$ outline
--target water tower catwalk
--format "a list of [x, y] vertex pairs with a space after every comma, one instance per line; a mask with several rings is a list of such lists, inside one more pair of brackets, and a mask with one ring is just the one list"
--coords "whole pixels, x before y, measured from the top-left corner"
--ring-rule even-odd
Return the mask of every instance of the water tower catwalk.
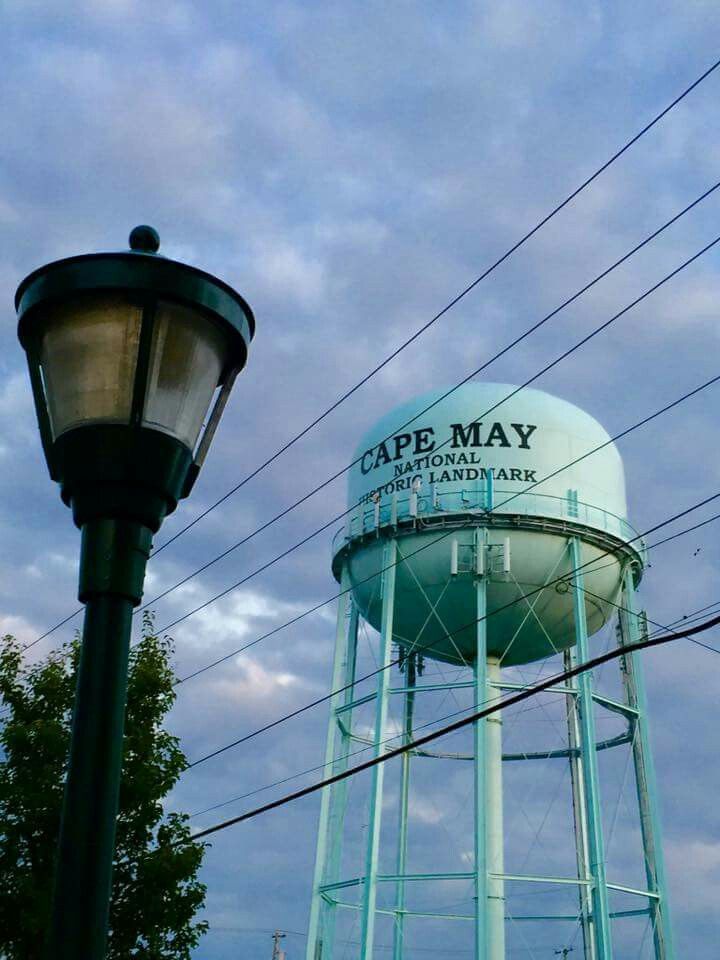
[[[411, 740], [430, 701], [455, 717], [532, 683], [524, 671], [555, 657], [553, 674], [591, 659], [590, 637], [596, 645], [617, 619], [615, 643], [632, 643], [647, 629], [634, 595], [644, 568], [644, 545], [626, 519], [624, 476], [620, 455], [604, 429], [584, 411], [540, 391], [524, 389], [512, 397], [509, 385], [470, 383], [443, 400], [440, 394], [422, 396], [384, 417], [362, 441], [349, 479], [349, 521], [333, 542], [333, 571], [342, 588], [338, 613], [325, 776]], [[561, 714], [554, 724], [561, 739], [552, 749], [526, 742], [511, 750], [511, 715], [504, 712], [476, 721], [459, 745], [441, 739], [323, 791], [306, 960], [335, 960], [462, 956], [485, 960], [565, 954], [586, 960], [618, 960], [629, 955], [674, 960], [641, 663], [636, 652], [622, 657], [612, 697], [600, 686], [609, 680], [589, 671], [548, 691]], [[545, 770], [566, 778], [567, 803], [549, 844], [536, 852], [549, 809], [523, 858], [507, 806], [517, 800], [540, 803]], [[634, 799], [620, 817], [625, 837], [617, 864], [608, 853], [622, 805], [609, 810], [606, 773], [621, 754], [627, 759], [622, 781], [635, 780]], [[362, 633], [376, 637], [374, 663], [361, 670]], [[551, 728], [538, 722], [543, 704], [531, 699], [530, 732]], [[544, 856], [538, 872], [525, 869], [531, 856]], [[642, 924], [640, 948], [626, 946]], [[459, 831], [457, 858], [452, 852], [452, 829]], [[451, 843], [431, 833], [443, 824]], [[460, 787], [467, 775], [467, 799]], [[610, 736], [606, 722], [619, 726]]]

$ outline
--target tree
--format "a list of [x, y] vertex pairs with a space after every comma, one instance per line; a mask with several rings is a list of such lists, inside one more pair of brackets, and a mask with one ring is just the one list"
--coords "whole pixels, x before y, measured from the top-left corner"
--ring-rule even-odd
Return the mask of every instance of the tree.
[[[188, 816], [163, 812], [162, 802], [188, 764], [177, 739], [163, 728], [163, 720], [175, 701], [171, 639], [154, 636], [152, 617], [145, 615], [142, 640], [131, 650], [122, 778], [114, 870], [108, 957], [112, 960], [187, 960], [208, 926], [193, 919], [205, 900], [206, 887], [197, 879], [205, 845], [189, 842]], [[0, 955], [8, 960], [42, 960], [50, 907], [53, 869], [70, 735], [71, 714], [79, 652], [79, 640], [67, 644], [38, 663], [27, 666], [21, 645], [9, 635], [0, 642], [0, 692], [6, 717], [0, 735], [0, 823]]]

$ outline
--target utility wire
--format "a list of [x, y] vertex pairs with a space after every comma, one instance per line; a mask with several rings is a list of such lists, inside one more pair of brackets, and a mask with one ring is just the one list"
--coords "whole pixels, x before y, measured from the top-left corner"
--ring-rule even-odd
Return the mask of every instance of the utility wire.
[[[635, 254], [720, 187], [720, 180], [684, 208], [552, 311], [546, 315], [452, 387], [388, 435], [386, 441], [399, 431], [410, 425], [508, 352]], [[138, 613], [153, 605], [220, 561], [294, 510], [355, 466], [362, 458], [357, 458], [308, 492], [295, 502], [173, 585], [140, 606], [134, 613]], [[330, 525], [342, 519], [355, 508], [350, 506], [327, 524], [300, 541], [262, 568], [264, 570], [303, 545]], [[56, 631], [83, 611], [82, 606], [23, 648], [29, 649]], [[515, 394], [517, 390], [474, 419], [468, 426], [478, 422]], [[245, 582], [244, 580], [234, 585], [233, 589]], [[550, 369], [545, 368], [538, 376]], [[524, 386], [534, 381], [530, 379]]]
[[498, 267], [509, 258], [561, 211], [650, 130], [714, 71], [720, 64], [717, 60], [637, 133], [556, 206], [438, 312], [432, 317], [310, 423], [272, 455], [195, 518], [156, 549], [155, 556], [197, 524], [294, 445], [417, 339], [465, 297]]
[[[320, 705], [370, 679], [400, 662], [399, 656], [387, 665], [362, 676], [345, 685], [306, 704], [229, 743], [206, 754], [189, 764], [185, 769], [191, 769], [272, 729]], [[541, 587], [536, 588], [492, 611], [487, 613], [481, 620], [473, 621], [472, 625], [487, 619], [537, 594], [559, 582], [567, 582], [567, 578], [596, 563], [599, 558], [595, 558], [582, 564], [575, 569], [561, 575]], [[709, 501], [703, 501], [655, 526], [644, 534], [639, 534], [635, 539], [640, 539], [647, 534], [671, 523]], [[693, 529], [684, 530], [653, 545], [655, 547], [677, 538]], [[413, 648], [411, 652], [422, 653], [439, 642], [436, 640], [431, 644]], [[447, 639], [466, 628], [462, 627], [445, 635], [440, 641]], [[594, 566], [593, 572], [603, 568]], [[720, 494], [716, 494], [712, 499], [716, 499]], [[605, 555], [609, 555], [610, 551], [605, 551]], [[664, 629], [670, 629], [659, 624]]]
[[[478, 367], [464, 377], [460, 381], [392, 431], [381, 443], [385, 442], [417, 420], [487, 368], [599, 282], [719, 188], [719, 181], [602, 272]], [[321, 491], [362, 461], [361, 455], [339, 470], [260, 526], [178, 581], [139, 607], [137, 613], [155, 604], [231, 554]], [[644, 295], [595, 330], [590, 337], [584, 339], [491, 407], [474, 418], [467, 426], [477, 423], [587, 342], [628, 311], [658, 287], [653, 287]], [[353, 510], [353, 505], [335, 517], [333, 522], [339, 521]], [[439, 450], [451, 442], [449, 438], [434, 449]], [[312, 534], [296, 545], [301, 546], [311, 538]], [[678, 268], [683, 270], [691, 261]], [[671, 278], [671, 273], [661, 284]], [[287, 550], [283, 557], [293, 550]]]
[[527, 688], [441, 728], [338, 773], [239, 815], [199, 831], [189, 837], [189, 842], [193, 842], [286, 805], [334, 784], [350, 778], [458, 730], [511, 706], [531, 698], [559, 683], [563, 683], [585, 672], [617, 658], [709, 630], [720, 623], [720, 615], [694, 627], [622, 645], [572, 668], [538, 682]]
[[[340, 760], [346, 761], [350, 758], [365, 753], [375, 745], [369, 742], [367, 745], [344, 756], [303, 770], [235, 797], [217, 803], [189, 815], [189, 819], [193, 819], [285, 784], [292, 781], [335, 765]], [[662, 630], [669, 631], [679, 624], [688, 625], [709, 609], [717, 606], [720, 602], [716, 601], [677, 619], [667, 626], [658, 625]], [[416, 731], [447, 721], [474, 708], [472, 705], [415, 727]], [[382, 747], [404, 736], [402, 731], [387, 738], [380, 743]], [[701, 642], [689, 635], [688, 639], [716, 653], [720, 653], [716, 648]], [[542, 709], [543, 705], [528, 707], [521, 712]], [[617, 604], [611, 604], [619, 610], [626, 609]], [[595, 596], [584, 588], [582, 588], [585, 593]]]
[[[586, 453], [538, 480], [497, 504], [486, 515], [492, 513], [567, 469], [573, 466], [607, 446], [672, 409], [691, 397], [713, 385], [720, 380], [719, 374], [612, 437]], [[295, 623], [348, 592], [345, 589], [298, 615], [274, 630], [239, 649], [226, 655], [204, 668], [200, 672], [222, 662], [284, 628]], [[161, 628], [161, 633], [173, 628], [228, 594], [248, 580], [249, 576], [239, 581], [210, 598], [180, 617]], [[440, 542], [459, 530], [474, 526], [475, 517], [465, 523], [454, 527], [408, 554], [407, 559]], [[367, 582], [403, 560], [399, 559], [396, 563], [375, 572], [357, 583]], [[181, 682], [190, 678], [185, 676]]]
[[[306, 775], [320, 771], [333, 766], [340, 760], [346, 760], [366, 752], [374, 747], [375, 743], [369, 742], [365, 746], [330, 761], [319, 764], [243, 794], [215, 804], [189, 815], [189, 819], [193, 819], [242, 800], [282, 785]], [[475, 703], [443, 716], [413, 727], [414, 731], [425, 729], [438, 723], [442, 723], [476, 708]], [[382, 747], [405, 736], [405, 732], [401, 731], [388, 737], [378, 745]], [[524, 708], [521, 714], [541, 709], [549, 703]], [[564, 697], [558, 697], [554, 702], [560, 702]], [[482, 704], [490, 702], [485, 700]]]
[[[310, 709], [327, 701], [334, 696], [345, 691], [347, 686], [331, 692], [293, 712], [276, 720], [246, 736], [188, 765], [187, 769], [191, 768], [280, 724]], [[332, 602], [349, 591], [342, 592], [315, 606], [297, 617], [222, 658], [177, 681], [176, 685], [194, 677], [238, 654], [258, 642], [289, 626], [301, 618]], [[632, 542], [676, 521], [697, 509], [718, 498], [720, 494], [716, 494], [703, 500], [639, 535], [628, 542]], [[720, 514], [716, 514], [706, 519], [652, 544], [646, 546], [647, 551], [663, 545], [720, 519]], [[377, 670], [353, 681], [358, 684], [377, 675], [381, 671]], [[720, 601], [716, 601], [696, 612], [701, 613], [717, 605]], [[693, 641], [709, 650], [719, 652], [713, 647], [698, 641]], [[597, 572], [612, 564], [606, 564], [594, 568], [593, 572]], [[599, 557], [585, 563], [583, 567], [597, 563]], [[563, 575], [545, 586], [565, 579], [567, 575]], [[504, 605], [507, 607], [519, 602], [521, 598]], [[415, 652], [423, 652], [424, 648], [415, 648]], [[539, 591], [536, 590], [524, 596], [528, 597]], [[397, 664], [400, 660], [394, 660], [389, 666]], [[610, 551], [606, 551], [604, 555], [609, 555]], [[383, 572], [379, 571], [373, 577]]]
[[681, 533], [669, 536], [648, 546], [647, 549], [651, 549], [666, 543], [675, 539], [679, 536], [692, 532], [703, 527], [720, 518], [720, 514], [716, 514], [712, 516], [680, 532]]
[[[601, 325], [597, 327], [566, 351], [560, 355], [527, 380], [487, 411], [480, 416], [484, 416], [518, 393], [545, 373], [577, 350], [597, 335], [660, 287], [688, 266], [695, 260], [717, 244], [720, 240], [720, 236], [718, 236], [694, 255], [669, 274], [652, 286], [641, 295], [620, 311], [611, 317]], [[162, 630], [167, 630], [177, 625], [226, 595], [242, 583], [247, 581], [244, 580], [232, 585], [196, 607], [187, 613], [163, 627]], [[551, 474], [547, 476], [526, 488], [522, 494], [544, 482], [556, 474]], [[696, 392], [716, 382], [719, 378], [715, 377], [692, 392]], [[189, 580], [194, 574], [187, 577], [174, 587], [167, 591], [165, 595]], [[626, 434], [629, 430], [617, 435], [614, 439], [619, 439], [617, 438]], [[435, 448], [440, 450], [446, 443], [450, 442], [449, 438], [445, 443]], [[519, 493], [508, 499], [512, 500], [521, 494]], [[668, 409], [668, 407], [653, 416], [656, 416]], [[604, 443], [601, 447], [595, 448], [597, 450], [606, 445]], [[211, 564], [207, 564], [203, 569], [205, 569]], [[647, 422], [651, 417], [642, 422]], [[564, 469], [573, 464], [568, 464]], [[307, 537], [304, 542], [311, 538]], [[289, 552], [293, 550], [288, 550], [285, 555]], [[442, 537], [437, 539], [444, 539]], [[330, 599], [337, 599], [335, 597]], [[572, 463], [578, 462], [577, 460]], [[497, 505], [502, 506], [503, 504]], [[425, 545], [430, 546], [431, 544]]]

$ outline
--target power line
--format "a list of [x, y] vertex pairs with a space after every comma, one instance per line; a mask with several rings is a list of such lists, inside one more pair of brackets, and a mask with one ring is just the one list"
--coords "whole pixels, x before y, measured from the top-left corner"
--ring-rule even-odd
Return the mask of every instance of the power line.
[[[191, 769], [282, 724], [323, 703], [361, 683], [376, 676], [385, 670], [399, 663], [399, 657], [385, 667], [379, 668], [337, 689], [314, 700], [244, 736], [209, 753], [188, 764], [187, 769]], [[579, 567], [560, 576], [541, 587], [535, 589], [487, 614], [482, 619], [486, 620], [495, 615], [562, 581], [566, 582], [568, 577], [596, 563], [599, 558], [587, 561]], [[696, 526], [677, 533], [653, 545], [653, 548], [675, 539], [696, 528]], [[651, 529], [656, 530], [673, 522], [690, 511], [686, 510]], [[422, 653], [438, 641], [419, 648], [414, 648], [413, 652]], [[707, 499], [689, 509], [693, 510], [705, 504]], [[456, 631], [451, 631], [441, 640], [449, 639]], [[635, 539], [641, 539], [645, 534], [639, 534]], [[604, 567], [593, 567], [594, 572]], [[707, 647], [715, 652], [720, 652], [711, 647]], [[716, 494], [712, 499], [716, 499], [720, 494]], [[668, 628], [658, 624], [663, 630]], [[609, 555], [610, 551], [605, 551], [605, 555]], [[719, 514], [712, 519], [720, 518]]]
[[[219, 926], [210, 922], [209, 933], [268, 933], [272, 935], [274, 931], [269, 928], [257, 928], [241, 926]], [[438, 957], [441, 952], [431, 947], [424, 947], [412, 946], [412, 953], [431, 953]], [[283, 930], [284, 935], [307, 939], [307, 933], [289, 930]], [[395, 948], [392, 944], [375, 943], [372, 949], [390, 951]], [[474, 952], [469, 949], [451, 948], [453, 959], [460, 954], [468, 954]], [[335, 943], [350, 945], [360, 945], [360, 941], [336, 938]], [[463, 903], [472, 901], [461, 901]]]
[[499, 701], [439, 729], [345, 770], [232, 818], [197, 832], [190, 837], [190, 841], [195, 841], [274, 810], [388, 761], [465, 727], [481, 719], [535, 696], [557, 684], [562, 683], [612, 660], [631, 653], [657, 646], [698, 633], [707, 631], [720, 623], [719, 615], [698, 626], [620, 646], [570, 669], [538, 682], [523, 690], [512, 694]]
[[[720, 180], [592, 280], [478, 367], [465, 376], [456, 384], [400, 425], [381, 442], [386, 442], [455, 392], [555, 316], [645, 246], [720, 187]], [[362, 457], [358, 457], [260, 526], [172, 585], [143, 604], [136, 613], [153, 605], [204, 572], [286, 516], [359, 463]], [[477, 423], [587, 342], [657, 289], [656, 285], [627, 307], [559, 357], [487, 410], [478, 415], [468, 426]], [[338, 522], [355, 508], [349, 507], [330, 522]], [[312, 534], [284, 553], [286, 555], [312, 538]], [[450, 442], [449, 438], [434, 449], [440, 450]], [[662, 280], [658, 286], [672, 278], [672, 274]], [[689, 261], [677, 269], [682, 270], [693, 261]]]
[[651, 549], [671, 541], [681, 536], [699, 529], [720, 518], [720, 514], [716, 514], [690, 527], [685, 529], [679, 533], [674, 534], [652, 544], [653, 545], [648, 545], [648, 549]]
[[276, 460], [336, 409], [449, 311], [550, 221], [651, 129], [713, 72], [720, 64], [718, 59], [689, 86], [564, 199], [447, 304], [378, 364], [358, 382], [344, 393], [316, 418], [260, 465], [179, 531], [157, 548], [155, 556], [180, 537]]
[[[512, 349], [644, 247], [720, 187], [720, 180], [698, 197], [561, 304], [530, 327], [477, 368], [463, 378], [455, 385], [395, 429], [385, 440], [414, 422]], [[141, 612], [167, 596], [232, 553], [294, 510], [348, 471], [359, 462], [360, 458], [356, 458], [282, 511], [162, 592], [140, 606], [134, 613]], [[333, 523], [338, 522], [355, 508], [350, 507], [249, 576], [235, 584], [229, 589], [235, 589], [257, 573], [261, 572], [302, 546]], [[50, 635], [82, 612], [82, 606], [25, 646], [26, 650]], [[468, 426], [476, 423], [509, 399], [516, 393], [549, 370], [552, 364], [476, 418]], [[563, 360], [564, 355], [555, 362]], [[583, 345], [582, 341], [576, 348]], [[443, 443], [437, 449], [442, 449]]]
[[[248, 644], [230, 653], [225, 655], [221, 658], [176, 681], [177, 685], [193, 678], [237, 655], [256, 644], [295, 623], [299, 620], [318, 610], [323, 606], [327, 605], [350, 591], [343, 591], [303, 612], [296, 617], [252, 641]], [[335, 695], [344, 691], [348, 687], [344, 687], [325, 695], [297, 710], [255, 731], [249, 735], [231, 744], [224, 749], [237, 745], [284, 722], [305, 711], [325, 702]], [[720, 494], [715, 494], [697, 503], [657, 525], [656, 525], [633, 538], [629, 542], [633, 542], [638, 539], [641, 539], [649, 534], [670, 524], [712, 501], [720, 497]], [[706, 519], [652, 544], [647, 545], [646, 549], [650, 550], [667, 543], [696, 530], [720, 518], [720, 514], [716, 514]], [[355, 683], [359, 683], [376, 676], [379, 671], [376, 670], [356, 680]], [[186, 770], [217, 754], [213, 753], [189, 765]], [[714, 648], [709, 646], [698, 641], [693, 641], [713, 652], [719, 652]], [[703, 612], [720, 602], [716, 601], [704, 608], [698, 612]], [[381, 570], [366, 579], [372, 579], [377, 576], [390, 567]], [[603, 566], [595, 567], [595, 571], [601, 570], [610, 564], [604, 564]], [[594, 559], [596, 560], [588, 561], [584, 566], [596, 563], [599, 558]], [[513, 601], [499, 609], [514, 605], [517, 601]], [[539, 591], [535, 590], [529, 593], [525, 596], [530, 596]], [[395, 660], [387, 666], [394, 665], [399, 661]], [[561, 577], [552, 582], [558, 582], [565, 577]], [[424, 648], [420, 648], [415, 652], [422, 652]], [[682, 398], [679, 398], [674, 404], [679, 403]], [[638, 424], [626, 431], [627, 432], [635, 428]], [[606, 551], [604, 555], [609, 555], [610, 551]], [[596, 451], [591, 451], [589, 455]], [[0, 717], [2, 720], [5, 715]], [[641, 421], [642, 424], [647, 421]]]
[[[199, 522], [280, 456], [320, 422], [419, 336], [453, 307], [499, 265], [508, 258], [643, 136], [720, 66], [720, 60], [717, 60], [667, 106], [553, 210], [430, 320], [344, 395], [256, 469], [154, 551], [155, 556]], [[81, 613], [83, 608], [79, 608], [24, 647], [28, 649], [47, 637]], [[540, 323], [504, 349], [509, 349], [540, 325]], [[304, 502], [304, 498], [289, 509], [294, 508]], [[704, 198], [706, 194], [692, 204], [689, 209]], [[489, 363], [500, 357], [505, 350], [494, 357]], [[671, 221], [666, 226], [678, 219], [686, 210]], [[276, 522], [284, 513], [270, 521]], [[652, 235], [651, 239], [666, 227]], [[327, 483], [317, 489], [322, 489]]]
[[[720, 380], [719, 374], [629, 427], [569, 463], [532, 483], [495, 506], [492, 511], [497, 510], [562, 472], [656, 418]], [[298, 615], [272, 631], [186, 677], [182, 678], [182, 682], [224, 661], [282, 629], [295, 623], [322, 607], [344, 595], [347, 591], [341, 591]], [[162, 628], [159, 632], [164, 632], [176, 626], [228, 594], [250, 578], [249, 576], [225, 589]], [[450, 530], [410, 553], [407, 558], [415, 555], [454, 534], [457, 529], [463, 529], [473, 525], [473, 519]], [[368, 582], [390, 567], [380, 569], [359, 583]]]
[[[331, 761], [319, 764], [248, 792], [242, 795], [226, 800], [190, 814], [189, 818], [193, 819], [241, 800], [245, 799], [304, 776], [325, 769], [329, 766], [334, 766], [338, 758]], [[445, 721], [473, 709], [475, 705], [472, 705], [414, 727], [415, 732]], [[374, 746], [371, 742], [367, 745], [344, 756], [345, 760], [366, 752]], [[389, 743], [402, 738], [405, 734], [401, 731], [381, 741], [380, 746], [385, 746]], [[543, 708], [539, 705], [535, 707], [527, 707], [521, 712], [529, 712]]]
[[[299, 778], [335, 765], [337, 758], [298, 772], [235, 797], [217, 803], [191, 814], [189, 818], [193, 819], [255, 795], [285, 784]], [[698, 616], [709, 609], [718, 605], [720, 601], [714, 602], [672, 621], [669, 626], [657, 625], [662, 629], [668, 631], [680, 623], [688, 624], [693, 622]], [[464, 713], [474, 707], [469, 706], [423, 724], [414, 728], [417, 731], [447, 720]], [[373, 744], [369, 744], [348, 754], [342, 759], [346, 760], [372, 749]], [[687, 639], [712, 651], [720, 654], [720, 650], [699, 641], [690, 635]], [[387, 738], [379, 745], [384, 747], [389, 743], [405, 735], [402, 731]], [[533, 710], [542, 709], [542, 704], [535, 707], [527, 707], [521, 712], [529, 712]], [[620, 605], [609, 602], [619, 610], [625, 610]], [[596, 596], [583, 588], [584, 593]]]

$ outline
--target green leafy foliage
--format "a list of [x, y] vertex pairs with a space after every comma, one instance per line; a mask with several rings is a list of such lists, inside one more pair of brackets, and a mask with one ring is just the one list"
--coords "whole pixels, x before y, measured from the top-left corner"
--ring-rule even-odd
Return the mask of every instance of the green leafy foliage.
[[[164, 729], [163, 722], [175, 699], [171, 639], [154, 636], [152, 618], [145, 616], [142, 641], [131, 650], [120, 806], [117, 830], [108, 960], [187, 960], [208, 925], [193, 918], [205, 902], [206, 887], [197, 879], [205, 845], [187, 842], [190, 834], [186, 816], [175, 813], [164, 815], [162, 802], [188, 764], [176, 738]], [[70, 735], [71, 714], [80, 642], [69, 643], [30, 667], [24, 661], [21, 644], [8, 635], [0, 641], [0, 693], [6, 715], [0, 733], [0, 953], [6, 960], [42, 960], [50, 906], [52, 877]]]

